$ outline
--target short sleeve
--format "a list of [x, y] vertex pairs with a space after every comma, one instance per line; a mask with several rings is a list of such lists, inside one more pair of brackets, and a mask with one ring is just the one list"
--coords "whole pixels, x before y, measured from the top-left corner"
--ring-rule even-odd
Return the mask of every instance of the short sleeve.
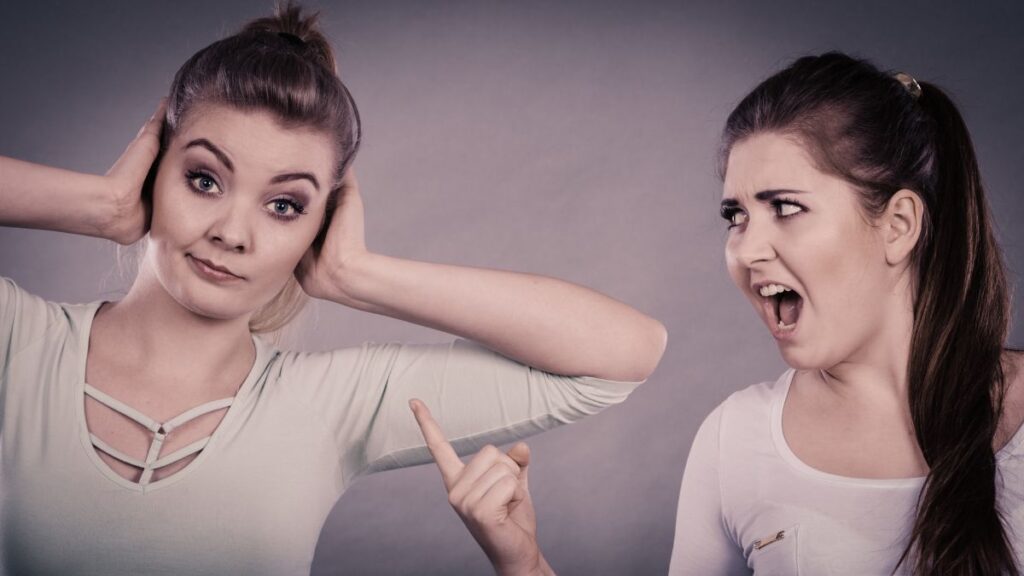
[[669, 572], [670, 576], [737, 575], [751, 575], [750, 571], [740, 550], [727, 532], [724, 521], [719, 466], [720, 457], [719, 438], [723, 408], [721, 404], [703, 422], [693, 442], [686, 465], [680, 490], [673, 547]]
[[319, 353], [287, 354], [281, 368], [292, 373], [288, 380], [303, 380], [298, 385], [308, 390], [343, 452], [345, 477], [430, 462], [430, 457], [407, 402], [419, 397], [430, 409], [459, 454], [473, 453], [487, 444], [502, 444], [589, 416], [624, 400], [640, 382], [621, 382], [590, 377], [558, 375], [537, 370], [507, 358], [470, 341], [460, 340], [440, 345], [368, 344], [358, 348]]
[[9, 375], [9, 366], [12, 358], [31, 343], [45, 337], [48, 328], [54, 320], [52, 305], [41, 298], [27, 292], [15, 284], [13, 280], [0, 276], [0, 428], [2, 428], [2, 421], [7, 392]]

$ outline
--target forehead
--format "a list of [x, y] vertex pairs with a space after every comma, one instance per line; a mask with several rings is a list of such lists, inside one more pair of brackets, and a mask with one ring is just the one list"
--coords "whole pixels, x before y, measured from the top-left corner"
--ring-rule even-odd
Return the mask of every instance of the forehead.
[[313, 172], [324, 182], [331, 182], [335, 160], [332, 142], [326, 133], [307, 126], [287, 126], [270, 112], [257, 109], [245, 110], [219, 104], [203, 104], [189, 111], [170, 145], [171, 148], [179, 148], [196, 139], [207, 139], [227, 154], [238, 172], [250, 172], [258, 174], [274, 174], [282, 172], [304, 171]]
[[764, 190], [792, 190], [811, 191], [845, 185], [845, 181], [820, 171], [814, 164], [803, 146], [791, 137], [775, 133], [759, 133], [733, 144], [728, 158], [723, 193], [723, 197], [742, 199]]

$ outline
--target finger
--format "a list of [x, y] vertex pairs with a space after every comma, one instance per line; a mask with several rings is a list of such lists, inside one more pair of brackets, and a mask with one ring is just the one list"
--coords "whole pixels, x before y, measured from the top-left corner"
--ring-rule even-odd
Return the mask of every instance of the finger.
[[429, 451], [440, 469], [446, 488], [450, 491], [456, 478], [464, 467], [456, 452], [446, 438], [438, 423], [433, 418], [429, 410], [420, 399], [412, 399], [409, 403]]
[[161, 98], [156, 109], [153, 114], [142, 127], [137, 135], [137, 138], [144, 135], [155, 136], [159, 136], [163, 122], [166, 116], [168, 98]]
[[526, 498], [527, 492], [520, 481], [502, 479], [492, 485], [482, 496], [477, 503], [476, 508], [481, 511], [505, 509], [509, 511]]
[[493, 466], [482, 474], [469, 488], [465, 496], [459, 503], [461, 511], [466, 514], [471, 514], [480, 508], [479, 504], [484, 495], [497, 484], [508, 479], [514, 483], [518, 483], [517, 475], [505, 465], [499, 463]]
[[160, 146], [160, 136], [166, 112], [166, 99], [162, 99], [153, 115], [142, 127], [134, 139], [111, 168], [110, 173], [125, 172], [134, 180], [141, 182], [149, 171], [159, 152]]
[[492, 445], [487, 445], [472, 457], [458, 476], [455, 483], [450, 490], [450, 501], [461, 502], [477, 483], [482, 476], [495, 466], [503, 467], [516, 477], [520, 472], [520, 468], [511, 458]]
[[358, 182], [356, 176], [355, 171], [353, 166], [349, 166], [344, 173], [341, 183], [341, 187], [345, 190], [353, 189], [358, 190]]

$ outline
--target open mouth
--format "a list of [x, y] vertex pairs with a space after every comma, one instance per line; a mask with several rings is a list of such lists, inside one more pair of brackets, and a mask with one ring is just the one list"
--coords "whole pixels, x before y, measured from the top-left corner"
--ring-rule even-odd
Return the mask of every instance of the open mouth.
[[796, 326], [802, 308], [803, 298], [793, 289], [785, 285], [770, 283], [759, 287], [757, 291], [761, 297], [765, 299], [765, 305], [773, 313], [778, 330], [784, 332], [793, 330]]

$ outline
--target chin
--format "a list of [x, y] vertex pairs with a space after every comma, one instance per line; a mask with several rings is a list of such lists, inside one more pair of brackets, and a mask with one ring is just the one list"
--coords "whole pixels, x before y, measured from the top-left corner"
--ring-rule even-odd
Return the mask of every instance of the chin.
[[823, 350], [811, 348], [804, 346], [791, 345], [780, 345], [779, 348], [780, 353], [785, 363], [792, 368], [798, 370], [826, 370], [837, 363], [830, 360], [828, 355]]
[[237, 304], [233, 305], [229, 303], [216, 301], [212, 301], [201, 299], [180, 299], [179, 302], [183, 307], [195, 314], [212, 320], [223, 321], [233, 320], [253, 312], [250, 310], [239, 310]]
[[225, 291], [219, 291], [216, 287], [208, 286], [179, 286], [179, 290], [169, 292], [177, 303], [194, 314], [213, 320], [222, 321], [233, 320], [250, 314], [254, 311], [244, 304], [251, 301], [251, 299], [237, 293], [229, 293]]

